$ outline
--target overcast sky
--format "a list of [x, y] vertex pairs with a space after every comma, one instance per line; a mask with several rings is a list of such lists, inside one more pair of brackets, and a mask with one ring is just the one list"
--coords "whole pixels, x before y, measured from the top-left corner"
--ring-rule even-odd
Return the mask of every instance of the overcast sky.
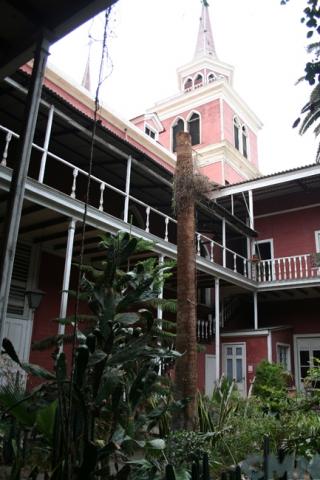
[[[295, 85], [296, 80], [302, 76], [307, 59], [305, 27], [299, 22], [307, 0], [291, 0], [287, 6], [280, 6], [280, 0], [209, 0], [212, 26], [218, 58], [235, 67], [234, 87], [265, 125], [259, 135], [259, 147], [260, 169], [264, 173], [292, 168], [314, 162], [316, 143], [312, 133], [301, 137], [291, 127], [301, 108], [307, 100], [310, 89], [305, 84]], [[194, 52], [201, 8], [201, 0], [119, 0], [113, 9], [109, 30], [109, 59], [113, 66], [104, 84], [102, 98], [104, 106], [109, 106], [121, 116], [128, 119], [143, 112], [157, 101], [177, 93], [176, 68], [191, 60]], [[101, 39], [104, 20], [101, 16], [86, 24], [52, 47], [50, 62], [76, 82], [81, 83], [88, 54], [88, 37], [89, 31], [95, 39]], [[96, 41], [91, 48], [91, 59], [93, 84], [96, 80], [101, 42]]]

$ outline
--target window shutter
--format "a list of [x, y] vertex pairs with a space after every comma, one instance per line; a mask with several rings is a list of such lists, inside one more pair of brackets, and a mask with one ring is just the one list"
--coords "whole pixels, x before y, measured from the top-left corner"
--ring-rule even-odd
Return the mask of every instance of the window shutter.
[[23, 316], [25, 313], [25, 293], [27, 288], [27, 284], [29, 275], [30, 262], [31, 254], [31, 246], [24, 244], [17, 244], [14, 263], [11, 284], [9, 296], [8, 307], [7, 312], [14, 315]]

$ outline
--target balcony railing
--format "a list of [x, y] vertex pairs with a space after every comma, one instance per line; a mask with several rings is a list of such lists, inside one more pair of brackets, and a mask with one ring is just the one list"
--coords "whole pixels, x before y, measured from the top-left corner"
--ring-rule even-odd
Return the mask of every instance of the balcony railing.
[[253, 278], [255, 277], [258, 282], [267, 282], [293, 280], [300, 280], [318, 277], [320, 279], [320, 266], [316, 266], [315, 254], [306, 253], [308, 254], [283, 257], [260, 261], [253, 266]]
[[[320, 268], [314, 268], [311, 254], [267, 260], [257, 262], [247, 258], [223, 245], [208, 236], [197, 232], [195, 239], [196, 255], [225, 268], [235, 273], [259, 282], [267, 282], [303, 279], [320, 276]], [[147, 233], [176, 245], [177, 233], [177, 220], [100, 178], [93, 175], [91, 179], [91, 185], [90, 206], [121, 219], [127, 223], [131, 223], [130, 213], [133, 209], [138, 213], [139, 221], [137, 226]], [[88, 172], [62, 158], [45, 148], [33, 143], [29, 172], [30, 177], [75, 199], [83, 200]], [[0, 165], [5, 166], [10, 166], [10, 152], [20, 135], [5, 127], [0, 124], [0, 143], [3, 147]]]

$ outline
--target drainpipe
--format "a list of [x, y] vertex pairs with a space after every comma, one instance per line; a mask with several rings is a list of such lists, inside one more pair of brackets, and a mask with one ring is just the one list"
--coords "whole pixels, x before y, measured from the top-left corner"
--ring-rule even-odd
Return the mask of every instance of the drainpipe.
[[220, 285], [219, 278], [216, 278], [215, 281], [215, 345], [216, 367], [216, 382], [218, 382], [220, 377]]
[[258, 296], [257, 292], [253, 292], [253, 296], [254, 310], [254, 329], [257, 330], [258, 328]]

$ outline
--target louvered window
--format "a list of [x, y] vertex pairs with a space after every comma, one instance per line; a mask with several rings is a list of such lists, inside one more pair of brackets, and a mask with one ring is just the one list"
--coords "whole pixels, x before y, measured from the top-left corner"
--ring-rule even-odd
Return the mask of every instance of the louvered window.
[[25, 314], [25, 305], [26, 307], [25, 295], [29, 273], [31, 252], [31, 246], [23, 244], [17, 244], [16, 250], [9, 297], [8, 307], [7, 312], [13, 315], [22, 316]]

